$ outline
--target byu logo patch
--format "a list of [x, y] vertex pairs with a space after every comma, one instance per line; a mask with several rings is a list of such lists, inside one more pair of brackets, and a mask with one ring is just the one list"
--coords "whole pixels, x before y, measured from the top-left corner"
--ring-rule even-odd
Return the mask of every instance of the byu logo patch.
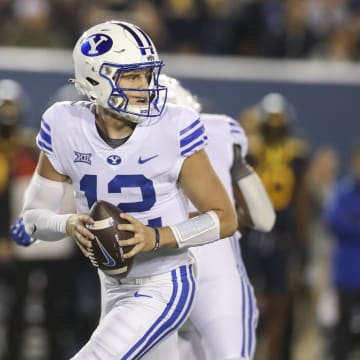
[[81, 51], [84, 55], [92, 57], [101, 55], [107, 52], [112, 48], [113, 42], [111, 38], [107, 35], [103, 34], [92, 34], [84, 40], [81, 46]]
[[91, 158], [92, 154], [90, 153], [82, 153], [75, 151], [74, 150], [75, 157], [74, 162], [81, 162], [86, 163], [90, 165], [91, 165]]
[[121, 163], [121, 159], [120, 156], [116, 155], [111, 155], [107, 157], [107, 162], [111, 165], [119, 165]]

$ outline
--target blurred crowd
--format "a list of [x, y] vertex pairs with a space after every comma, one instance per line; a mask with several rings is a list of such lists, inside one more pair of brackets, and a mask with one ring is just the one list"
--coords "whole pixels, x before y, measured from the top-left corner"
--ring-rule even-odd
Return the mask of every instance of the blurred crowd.
[[220, 54], [280, 58], [313, 58], [356, 61], [360, 58], [360, 0], [354, 0], [127, 0], [0, 0], [0, 46], [22, 46], [71, 48], [82, 31], [92, 25], [108, 19], [126, 19], [139, 25], [147, 32], [157, 45], [159, 51], [173, 53], [187, 53]]

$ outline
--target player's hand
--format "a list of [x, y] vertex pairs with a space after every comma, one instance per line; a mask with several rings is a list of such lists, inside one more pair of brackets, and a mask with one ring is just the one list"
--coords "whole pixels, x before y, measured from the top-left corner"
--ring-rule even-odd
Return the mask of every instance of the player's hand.
[[66, 229], [67, 233], [76, 243], [82, 252], [88, 258], [90, 254], [87, 249], [92, 247], [92, 240], [94, 239], [94, 235], [86, 228], [86, 224], [93, 224], [94, 220], [87, 214], [74, 214], [69, 217], [66, 224]]
[[10, 226], [10, 234], [13, 240], [19, 245], [24, 246], [29, 246], [37, 240], [29, 235], [26, 233], [25, 228], [22, 217], [20, 217], [15, 223]]
[[120, 246], [132, 246], [134, 245], [133, 249], [125, 254], [124, 255], [125, 258], [130, 258], [143, 251], [144, 252], [151, 251], [154, 249], [155, 237], [155, 233], [153, 228], [146, 226], [141, 222], [135, 218], [128, 214], [122, 213], [120, 216], [124, 219], [128, 220], [131, 224], [118, 224], [118, 229], [134, 233], [134, 236], [132, 238], [125, 240], [120, 240], [119, 243]]

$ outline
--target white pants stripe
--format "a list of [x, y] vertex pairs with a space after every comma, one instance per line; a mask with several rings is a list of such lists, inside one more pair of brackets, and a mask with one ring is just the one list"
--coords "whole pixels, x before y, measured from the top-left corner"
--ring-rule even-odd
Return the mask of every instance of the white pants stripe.
[[254, 354], [256, 340], [255, 336], [258, 316], [258, 311], [255, 303], [254, 302], [255, 297], [251, 286], [246, 279], [242, 278], [241, 280], [242, 292], [242, 323], [243, 331], [242, 335], [241, 352], [241, 358], [246, 359], [252, 359]]
[[[167, 273], [141, 278], [132, 278], [119, 281], [110, 277], [100, 276], [104, 299], [103, 305], [105, 310], [98, 326], [85, 346], [74, 356], [71, 360], [139, 360], [152, 354], [146, 354], [165, 338], [174, 335], [175, 331], [179, 328], [189, 315], [193, 303], [196, 286], [196, 281], [192, 264], [187, 264]], [[172, 349], [174, 356], [169, 356], [169, 350], [164, 351], [160, 343], [156, 350], [159, 359], [167, 359], [176, 358], [177, 348]]]
[[[144, 335], [128, 352], [121, 360], [136, 359], [140, 359], [157, 344], [168, 335], [180, 327], [189, 315], [193, 302], [195, 291], [195, 283], [192, 264], [189, 266], [183, 266], [176, 270], [172, 270], [172, 278], [174, 286], [172, 295], [170, 300], [164, 311]], [[174, 303], [177, 303], [176, 307], [173, 310]]]

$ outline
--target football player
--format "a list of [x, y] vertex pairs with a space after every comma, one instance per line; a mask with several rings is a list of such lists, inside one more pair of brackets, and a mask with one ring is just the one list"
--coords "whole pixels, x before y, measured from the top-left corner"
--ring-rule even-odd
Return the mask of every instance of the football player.
[[252, 279], [258, 298], [263, 305], [261, 309], [258, 338], [264, 345], [264, 359], [276, 359], [286, 356], [289, 351], [295, 331], [294, 326], [294, 314], [298, 314], [301, 309], [301, 301], [306, 295], [305, 271], [307, 263], [308, 254], [310, 214], [309, 191], [306, 181], [309, 159], [309, 146], [308, 141], [297, 133], [296, 121], [297, 117], [295, 106], [281, 93], [267, 93], [256, 106], [259, 118], [259, 132], [255, 142], [249, 148], [247, 159], [261, 179], [275, 209], [276, 221], [272, 230], [266, 234], [253, 231], [248, 232], [245, 238], [243, 251], [249, 275]]
[[[119, 229], [133, 232], [133, 238], [119, 241], [120, 246], [133, 246], [132, 250], [125, 254], [126, 258], [134, 257], [133, 265], [125, 277], [109, 276], [100, 272], [102, 287], [102, 319], [86, 345], [72, 358], [77, 360], [140, 359], [159, 343], [174, 333], [184, 323], [192, 307], [197, 282], [194, 260], [188, 248], [231, 236], [237, 228], [236, 214], [224, 187], [212, 167], [205, 152], [206, 136], [203, 124], [197, 113], [188, 108], [166, 103], [166, 87], [159, 85], [158, 79], [163, 64], [150, 37], [139, 26], [119, 21], [110, 21], [90, 27], [78, 40], [73, 51], [76, 88], [89, 97], [89, 102], [60, 102], [53, 105], [44, 113], [36, 142], [41, 150], [36, 172], [25, 196], [23, 215], [26, 230], [32, 237], [49, 241], [55, 241], [67, 234], [73, 238], [85, 256], [90, 256], [93, 236], [86, 226], [95, 222], [88, 214], [91, 207], [98, 199], [109, 201], [125, 211], [123, 218], [131, 223], [118, 225]], [[77, 214], [58, 215], [58, 206], [69, 178], [74, 186]], [[184, 194], [196, 205], [199, 215], [189, 220], [187, 200]], [[159, 358], [176, 359], [177, 353], [175, 349]]]
[[[199, 284], [192, 311], [189, 318], [191, 325], [180, 330], [181, 339], [187, 338], [190, 342], [200, 333], [206, 360], [248, 360], [253, 358], [256, 341], [256, 336], [255, 332], [258, 318], [258, 311], [253, 289], [249, 281], [241, 256], [239, 245], [240, 235], [237, 231], [232, 237], [200, 247], [195, 247], [191, 249], [196, 259], [199, 270]], [[248, 164], [244, 158], [247, 152], [247, 139], [243, 130], [236, 121], [226, 115], [201, 113], [200, 117], [206, 128], [208, 139], [208, 145], [206, 151], [215, 170], [221, 179], [233, 203], [239, 207], [239, 217], [240, 223], [265, 232], [270, 231], [275, 221], [275, 213], [270, 200], [258, 176]], [[159, 82], [166, 85], [168, 89], [168, 102], [189, 106], [200, 112], [201, 106], [194, 96], [180, 84], [177, 80], [162, 74]], [[195, 338], [192, 358], [188, 351], [182, 358], [199, 360], [201, 352], [195, 347], [200, 344]], [[191, 206], [190, 211], [196, 211], [195, 207]], [[192, 326], [195, 331], [188, 333]]]

